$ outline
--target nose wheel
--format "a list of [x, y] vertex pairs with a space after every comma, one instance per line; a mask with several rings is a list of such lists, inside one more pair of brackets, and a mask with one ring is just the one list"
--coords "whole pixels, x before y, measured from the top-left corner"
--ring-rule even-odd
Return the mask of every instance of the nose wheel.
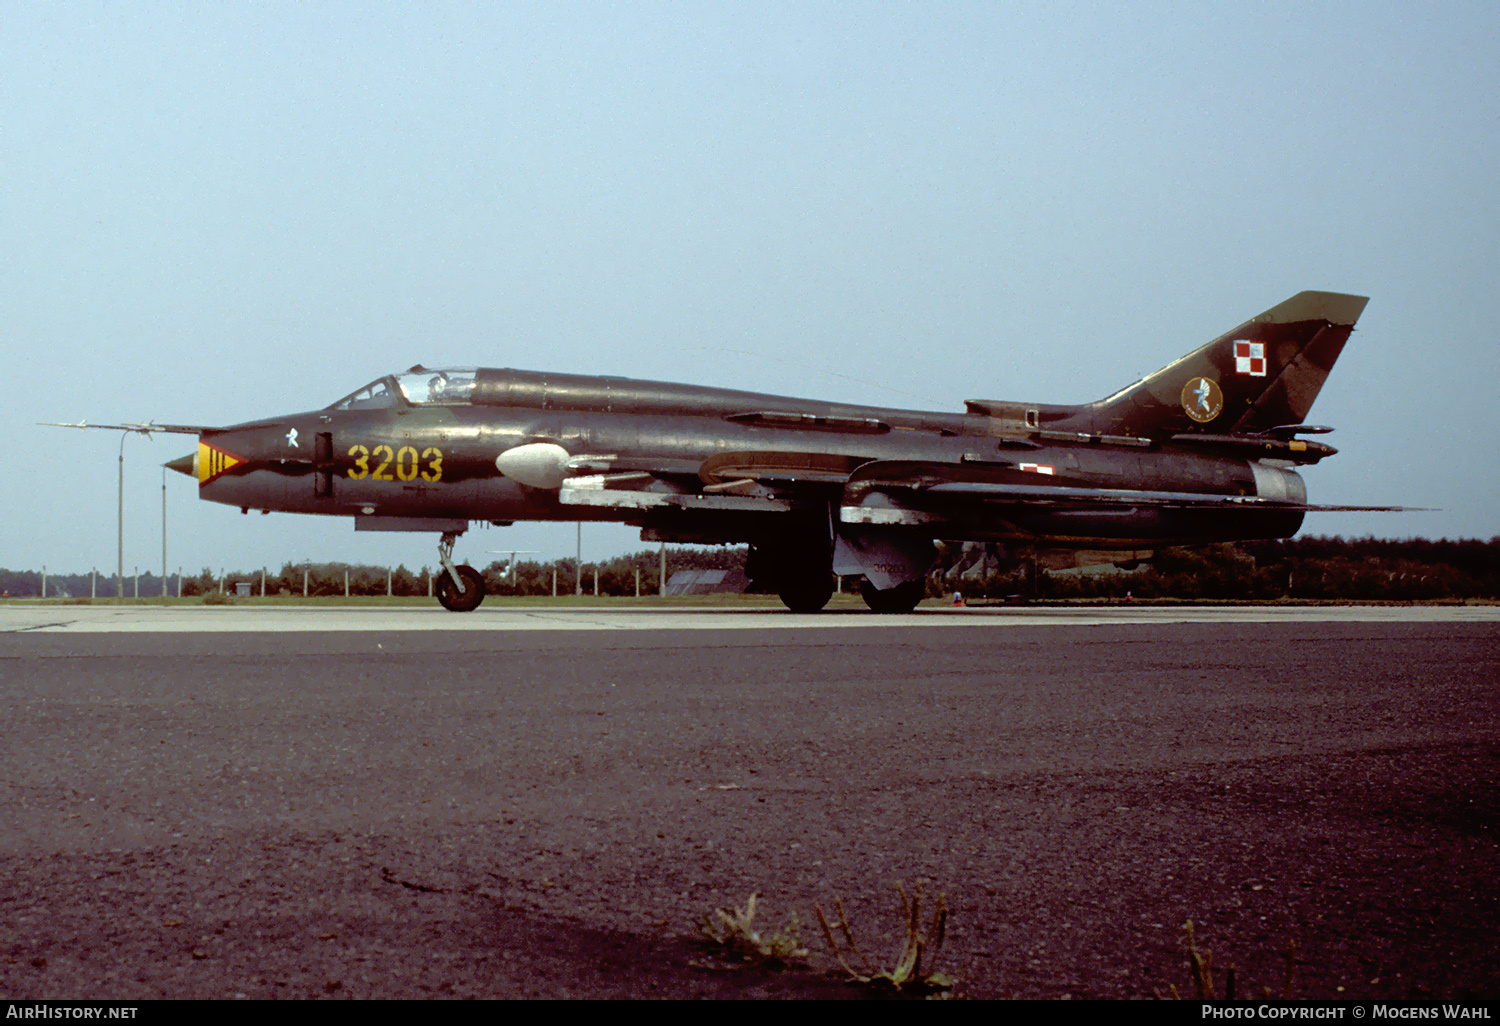
[[477, 608], [481, 603], [486, 593], [483, 577], [474, 567], [466, 565], [457, 565], [453, 569], [461, 581], [461, 586], [454, 584], [453, 575], [448, 572], [443, 573], [437, 581], [436, 590], [437, 598], [443, 607], [453, 612], [468, 612]]
[[444, 533], [439, 544], [439, 559], [444, 572], [438, 577], [435, 590], [440, 604], [447, 610], [457, 612], [468, 612], [478, 608], [486, 593], [483, 576], [472, 566], [454, 564], [452, 560], [452, 549], [458, 537], [457, 533]]

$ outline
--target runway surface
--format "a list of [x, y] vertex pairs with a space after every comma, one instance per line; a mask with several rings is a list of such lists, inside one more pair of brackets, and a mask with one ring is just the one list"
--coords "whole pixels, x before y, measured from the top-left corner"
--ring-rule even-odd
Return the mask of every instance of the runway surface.
[[[705, 611], [485, 610], [466, 617], [425, 609], [292, 609], [0, 606], [0, 687], [8, 743], [0, 757], [0, 991], [7, 997], [841, 996], [812, 907], [841, 894], [859, 937], [883, 958], [897, 945], [894, 879], [946, 893], [950, 915], [944, 963], [963, 997], [1139, 997], [1187, 986], [1182, 924], [1248, 987], [1281, 986], [1285, 943], [1296, 940], [1298, 996], [1454, 997], [1498, 994], [1500, 625], [1492, 607], [1154, 608], [921, 610], [908, 617]], [[700, 917], [755, 893], [766, 928], [799, 917], [809, 969], [728, 969], [691, 940]]]
[[877, 616], [858, 606], [809, 615], [794, 615], [780, 608], [668, 607], [534, 607], [493, 603], [469, 614], [452, 614], [435, 605], [406, 607], [350, 606], [26, 605], [0, 604], [0, 634], [23, 631], [94, 633], [424, 631], [663, 630], [715, 630], [914, 627], [1091, 626], [1107, 624], [1368, 622], [1373, 623], [1500, 623], [1500, 606], [1181, 606], [1127, 605], [922, 607], [910, 614]]

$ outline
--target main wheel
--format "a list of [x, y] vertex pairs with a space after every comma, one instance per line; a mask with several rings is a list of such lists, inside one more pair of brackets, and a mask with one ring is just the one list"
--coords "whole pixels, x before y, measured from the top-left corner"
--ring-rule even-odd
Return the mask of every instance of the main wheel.
[[869, 608], [875, 613], [904, 613], [912, 611], [924, 596], [926, 588], [926, 579], [905, 582], [889, 589], [876, 589], [868, 580], [862, 579], [859, 585], [861, 596]]
[[801, 530], [787, 530], [752, 544], [746, 560], [746, 575], [763, 590], [775, 592], [790, 611], [796, 613], [817, 613], [825, 607], [833, 594], [835, 585], [831, 562], [831, 548], [816, 525], [804, 524]]
[[834, 581], [830, 570], [803, 574], [787, 574], [778, 588], [778, 595], [790, 611], [796, 613], [815, 613], [821, 611], [829, 601], [834, 591]]
[[453, 612], [466, 612], [474, 610], [481, 604], [486, 592], [482, 575], [470, 565], [460, 565], [455, 568], [464, 584], [463, 590], [459, 590], [452, 580], [452, 576], [445, 570], [440, 573], [436, 585], [437, 597], [443, 607]]

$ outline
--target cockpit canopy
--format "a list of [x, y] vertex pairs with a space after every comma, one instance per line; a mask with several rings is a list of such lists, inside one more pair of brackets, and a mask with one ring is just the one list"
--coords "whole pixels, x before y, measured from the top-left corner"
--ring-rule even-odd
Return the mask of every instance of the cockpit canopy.
[[477, 371], [473, 368], [462, 369], [433, 370], [419, 369], [395, 377], [397, 384], [407, 401], [415, 405], [444, 405], [469, 404], [472, 400]]
[[394, 407], [404, 402], [411, 405], [465, 405], [471, 403], [476, 377], [476, 369], [427, 369], [418, 366], [403, 374], [380, 378], [333, 404], [330, 408], [336, 410], [374, 409]]

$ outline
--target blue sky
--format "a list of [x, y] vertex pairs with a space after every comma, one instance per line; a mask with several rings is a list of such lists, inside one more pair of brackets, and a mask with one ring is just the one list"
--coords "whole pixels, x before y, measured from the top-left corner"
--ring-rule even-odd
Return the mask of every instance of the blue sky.
[[[620, 374], [887, 405], [957, 410], [968, 397], [1075, 403], [1100, 398], [1303, 288], [1360, 293], [1373, 298], [1309, 420], [1335, 426], [1340, 456], [1305, 472], [1313, 502], [1437, 506], [1437, 513], [1317, 515], [1309, 533], [1487, 538], [1500, 533], [1496, 324], [1500, 322], [1500, 8], [1493, 4], [941, 4], [26, 4], [0, 6], [0, 340], [13, 383], [6, 391], [2, 565], [71, 571], [114, 567], [118, 435], [35, 427], [40, 420], [229, 423], [324, 405], [376, 376], [420, 362]], [[168, 480], [169, 566], [247, 567], [310, 558], [424, 565], [435, 558], [428, 535], [355, 535], [347, 519], [252, 515], [198, 501], [189, 478]], [[191, 437], [126, 440], [126, 566], [160, 568], [161, 463], [192, 449]], [[458, 554], [481, 565], [489, 548], [572, 554], [572, 526], [519, 526], [468, 535]], [[641, 546], [626, 528], [585, 527], [585, 559]]]

